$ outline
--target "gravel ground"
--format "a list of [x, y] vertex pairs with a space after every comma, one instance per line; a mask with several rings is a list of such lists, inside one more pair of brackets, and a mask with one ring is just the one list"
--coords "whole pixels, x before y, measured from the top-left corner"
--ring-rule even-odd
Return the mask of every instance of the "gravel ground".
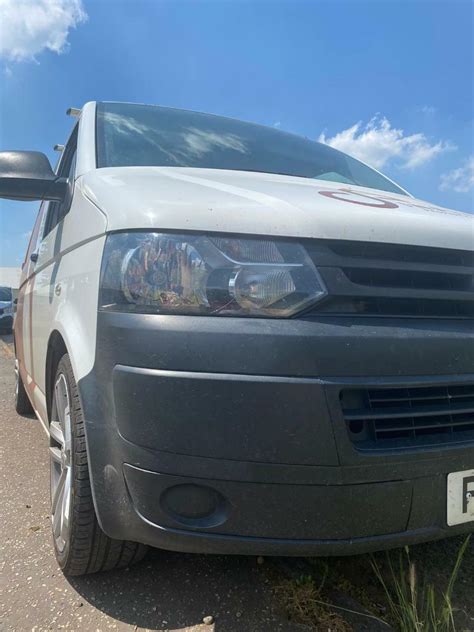
[[[288, 622], [273, 592], [268, 565], [257, 565], [255, 558], [224, 556], [196, 556], [152, 550], [144, 561], [129, 570], [92, 575], [86, 577], [67, 579], [58, 568], [54, 558], [50, 532], [49, 503], [49, 470], [46, 434], [37, 420], [20, 417], [14, 412], [12, 396], [14, 384], [11, 339], [3, 336], [0, 340], [0, 599], [0, 631], [85, 630], [89, 632], [108, 630], [180, 630], [210, 632], [214, 631], [289, 632], [301, 630], [301, 626]], [[214, 616], [215, 623], [210, 625], [201, 624], [204, 616]]]

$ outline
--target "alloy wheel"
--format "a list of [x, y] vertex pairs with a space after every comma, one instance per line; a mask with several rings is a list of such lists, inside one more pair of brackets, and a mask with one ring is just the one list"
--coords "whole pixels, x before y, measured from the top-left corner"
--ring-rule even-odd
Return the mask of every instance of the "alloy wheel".
[[51, 514], [53, 535], [58, 552], [64, 551], [69, 535], [71, 524], [71, 501], [73, 474], [72, 469], [70, 400], [68, 384], [65, 375], [61, 373], [58, 377], [55, 384], [52, 405], [52, 414], [50, 426], [50, 453], [51, 475]]

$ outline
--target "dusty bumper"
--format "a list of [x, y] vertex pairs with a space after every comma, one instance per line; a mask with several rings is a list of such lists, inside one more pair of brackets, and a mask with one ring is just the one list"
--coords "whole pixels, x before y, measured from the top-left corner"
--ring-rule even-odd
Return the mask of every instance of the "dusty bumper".
[[[474, 449], [471, 444], [370, 455], [359, 453], [350, 442], [338, 408], [338, 390], [348, 383], [394, 384], [406, 380], [425, 384], [458, 379], [453, 366], [468, 374], [467, 339], [458, 328], [438, 325], [405, 327], [353, 325], [318, 322], [275, 322], [100, 315], [99, 319], [97, 361], [93, 373], [79, 383], [84, 406], [95, 503], [103, 529], [112, 537], [133, 539], [164, 548], [189, 551], [296, 555], [353, 553], [439, 538], [472, 529], [472, 525], [449, 529], [446, 524], [446, 474], [474, 467]], [[380, 344], [386, 351], [384, 360], [380, 356]]]

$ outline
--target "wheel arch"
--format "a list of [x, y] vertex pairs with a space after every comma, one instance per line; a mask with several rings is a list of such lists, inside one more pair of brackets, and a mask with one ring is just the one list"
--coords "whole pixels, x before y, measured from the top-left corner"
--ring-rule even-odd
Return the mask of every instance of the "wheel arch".
[[47, 408], [48, 424], [51, 418], [52, 387], [57, 368], [60, 360], [65, 354], [69, 354], [69, 352], [63, 337], [58, 330], [53, 330], [50, 335], [48, 342], [46, 359], [45, 378], [46, 402]]

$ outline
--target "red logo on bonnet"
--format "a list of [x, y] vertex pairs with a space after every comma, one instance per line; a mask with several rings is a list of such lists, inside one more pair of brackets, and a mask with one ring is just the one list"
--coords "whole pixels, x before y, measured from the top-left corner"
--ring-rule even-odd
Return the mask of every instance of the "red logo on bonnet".
[[[338, 190], [340, 191], [318, 191], [321, 195], [338, 200], [360, 205], [376, 208], [394, 209], [399, 207], [398, 205], [392, 202], [387, 201], [381, 198], [373, 197], [369, 195], [356, 193], [351, 191]], [[365, 198], [372, 201], [372, 203], [340, 196], [355, 196], [359, 198]]]

